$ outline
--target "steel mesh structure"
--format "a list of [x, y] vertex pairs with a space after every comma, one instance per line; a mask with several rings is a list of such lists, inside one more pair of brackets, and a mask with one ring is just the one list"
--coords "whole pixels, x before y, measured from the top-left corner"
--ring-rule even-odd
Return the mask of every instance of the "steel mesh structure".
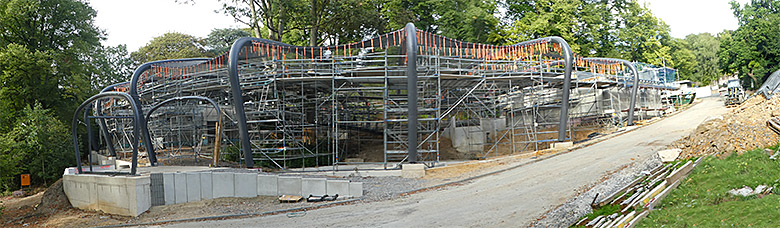
[[[433, 164], [439, 160], [442, 139], [448, 138], [462, 150], [472, 151], [478, 157], [545, 149], [550, 142], [574, 140], [578, 131], [609, 125], [632, 124], [635, 110], [643, 114], [638, 118], [656, 115], [661, 108], [660, 90], [669, 89], [663, 82], [650, 77], [641, 80], [633, 64], [623, 60], [598, 58], [584, 58], [572, 53], [564, 40], [556, 37], [544, 38], [506, 46], [497, 46], [465, 42], [418, 30], [411, 23], [407, 28], [355, 43], [318, 47], [302, 47], [256, 38], [239, 38], [230, 52], [213, 58], [159, 61], [143, 64], [128, 83], [111, 86], [106, 91], [128, 92], [144, 112], [164, 101], [178, 97], [199, 96], [213, 100], [221, 109], [225, 119], [222, 125], [216, 124], [220, 117], [208, 102], [183, 100], [167, 104], [145, 118], [140, 118], [142, 135], [134, 135], [132, 122], [127, 119], [100, 119], [101, 135], [110, 152], [132, 150], [130, 142], [141, 140], [154, 164], [158, 155], [179, 155], [183, 151], [209, 157], [218, 137], [222, 145], [239, 149], [246, 166], [252, 167], [257, 160], [280, 168], [306, 166], [308, 160], [315, 163], [345, 164], [347, 159], [369, 153], [380, 154], [369, 161], [383, 163], [386, 168], [400, 162], [423, 162]], [[97, 99], [93, 108], [92, 115], [119, 115], [128, 110], [128, 102], [112, 99]]]

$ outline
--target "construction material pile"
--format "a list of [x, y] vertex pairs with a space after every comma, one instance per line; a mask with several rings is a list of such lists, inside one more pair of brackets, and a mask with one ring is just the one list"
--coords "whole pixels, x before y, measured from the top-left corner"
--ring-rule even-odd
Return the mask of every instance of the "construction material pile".
[[724, 115], [715, 117], [710, 117], [697, 127], [693, 133], [673, 143], [669, 148], [678, 148], [682, 150], [680, 157], [682, 159], [701, 156], [712, 155], [720, 156], [730, 154], [734, 152], [742, 153], [743, 151], [774, 145], [780, 142], [780, 137], [767, 127], [766, 122], [769, 118], [780, 116], [780, 95], [768, 100], [763, 95], [758, 95], [753, 97]]

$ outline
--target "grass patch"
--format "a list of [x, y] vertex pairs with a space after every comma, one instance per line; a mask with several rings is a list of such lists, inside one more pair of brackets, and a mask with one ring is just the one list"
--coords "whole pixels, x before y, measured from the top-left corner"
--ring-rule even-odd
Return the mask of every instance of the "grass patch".
[[[709, 157], [693, 170], [691, 175], [676, 189], [659, 204], [653, 212], [639, 223], [637, 227], [687, 227], [691, 226], [706, 227], [780, 227], [780, 198], [777, 194], [780, 180], [780, 162], [770, 159], [763, 149], [758, 149], [739, 155], [734, 154], [724, 159]], [[727, 193], [730, 189], [740, 188], [746, 185], [753, 188], [761, 184], [776, 187], [772, 194], [762, 198], [754, 196], [745, 197], [739, 196], [733, 196]]]

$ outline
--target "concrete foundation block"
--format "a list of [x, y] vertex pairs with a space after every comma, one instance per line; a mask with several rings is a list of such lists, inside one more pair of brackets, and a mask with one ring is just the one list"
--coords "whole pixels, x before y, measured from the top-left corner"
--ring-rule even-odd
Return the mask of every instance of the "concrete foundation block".
[[327, 194], [327, 179], [323, 178], [302, 178], [302, 196], [306, 196], [310, 195], [321, 196]]
[[163, 173], [163, 183], [164, 189], [165, 205], [175, 204], [175, 187], [174, 174], [172, 173]]
[[327, 180], [327, 184], [326, 189], [327, 191], [327, 195], [334, 195], [338, 194], [340, 196], [345, 196], [350, 195], [349, 188], [349, 183], [351, 183], [347, 180]]
[[363, 195], [363, 183], [359, 182], [350, 182], [349, 185], [349, 196], [354, 197], [362, 197]]
[[200, 201], [201, 199], [201, 182], [200, 173], [186, 173], [187, 183], [186, 182], [187, 190], [187, 202], [193, 202]]
[[275, 196], [279, 195], [277, 190], [278, 186], [277, 182], [278, 180], [278, 176], [274, 175], [262, 175], [262, 174], [257, 176], [257, 195], [262, 196]]
[[148, 210], [151, 206], [150, 180], [149, 176], [109, 176], [82, 174], [76, 175], [63, 175], [63, 189], [66, 195], [73, 206], [81, 209], [90, 210], [99, 210], [107, 213], [128, 216], [136, 216]]
[[213, 198], [230, 197], [234, 197], [234, 174], [232, 173], [214, 172], [212, 175], [212, 190]]
[[213, 189], [212, 184], [212, 173], [210, 172], [202, 172], [199, 174], [200, 178], [201, 200], [205, 200], [212, 199], [213, 197], [213, 192], [212, 194]]
[[291, 195], [302, 196], [302, 182], [301, 177], [285, 176], [278, 176], [278, 195]]
[[402, 167], [402, 172], [401, 176], [404, 178], [420, 178], [424, 176], [425, 176], [425, 168], [424, 164], [403, 164]]
[[257, 197], [257, 173], [234, 173], [234, 197]]
[[174, 181], [175, 203], [186, 203], [187, 201], [187, 181], [186, 174], [184, 173], [175, 173], [174, 176]]
[[573, 142], [569, 141], [570, 142], [558, 142], [551, 144], [551, 149], [558, 150], [566, 150], [572, 147], [573, 147]]

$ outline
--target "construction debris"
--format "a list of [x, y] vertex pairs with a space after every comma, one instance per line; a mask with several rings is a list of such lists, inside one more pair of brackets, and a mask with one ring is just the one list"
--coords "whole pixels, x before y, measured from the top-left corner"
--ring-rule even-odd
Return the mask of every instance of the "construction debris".
[[660, 158], [662, 162], [670, 162], [676, 160], [679, 156], [681, 152], [681, 150], [679, 149], [668, 149], [666, 150], [658, 151], [659, 158]]
[[750, 188], [752, 187], [746, 186], [741, 187], [743, 188], [737, 189], [732, 189], [727, 192], [732, 195], [748, 196], [766, 193], [771, 191], [773, 187], [769, 187], [766, 185], [759, 185], [754, 189]]
[[669, 148], [677, 148], [681, 149], [680, 159], [710, 155], [724, 157], [734, 152], [741, 153], [745, 151], [777, 144], [780, 140], [779, 136], [766, 127], [766, 121], [773, 117], [780, 116], [780, 97], [775, 96], [774, 98], [768, 100], [761, 96], [755, 96], [733, 109], [728, 113], [722, 116], [708, 118], [691, 134], [671, 144]]

